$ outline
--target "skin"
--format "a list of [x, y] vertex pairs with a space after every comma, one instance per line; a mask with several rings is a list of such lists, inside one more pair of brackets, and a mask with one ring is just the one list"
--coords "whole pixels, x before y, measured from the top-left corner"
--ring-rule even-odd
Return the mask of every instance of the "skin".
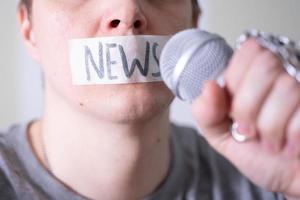
[[[232, 59], [224, 76], [226, 88], [221, 88], [213, 81], [209, 81], [204, 88], [202, 96], [195, 101], [193, 107], [193, 112], [208, 142], [220, 153], [235, 165], [242, 173], [259, 186], [271, 191], [285, 193], [288, 199], [300, 199], [300, 97], [300, 84], [294, 79], [289, 76], [283, 69], [281, 61], [273, 54], [259, 46], [255, 40], [249, 40], [243, 44], [241, 49], [236, 51]], [[237, 143], [232, 137], [229, 131], [232, 119], [240, 124], [238, 131], [253, 139], [243, 143]]]
[[[167, 35], [175, 33], [183, 29], [195, 26], [196, 20], [192, 18], [192, 5], [190, 0], [163, 0], [156, 1], [134, 0], [93, 0], [89, 1], [81, 0], [50, 0], [48, 1], [33, 1], [30, 21], [25, 7], [20, 7], [19, 16], [23, 38], [33, 58], [41, 64], [44, 73], [45, 89], [44, 93], [45, 101], [44, 114], [42, 119], [32, 124], [28, 130], [33, 148], [42, 164], [47, 168], [42, 151], [43, 141], [52, 172], [63, 183], [81, 195], [92, 199], [129, 200], [142, 198], [153, 192], [166, 176], [169, 168], [170, 157], [169, 140], [169, 106], [174, 97], [163, 83], [116, 85], [76, 86], [72, 85], [70, 68], [68, 62], [68, 39], [79, 38], [141, 34], [162, 35]], [[111, 26], [112, 20], [120, 20], [120, 24], [116, 27]], [[139, 26], [133, 26], [138, 20]]]
[[[170, 160], [168, 108], [173, 97], [169, 90], [161, 83], [100, 86], [72, 86], [68, 60], [67, 41], [71, 38], [139, 34], [170, 34], [195, 25], [191, 12], [192, 8], [189, 0], [161, 0], [157, 1], [135, 0], [94, 0], [88, 1], [58, 0], [48, 1], [33, 1], [31, 20], [28, 20], [26, 9], [20, 7], [19, 14], [22, 35], [32, 56], [40, 63], [44, 72], [45, 84], [45, 111], [42, 119], [32, 124], [28, 130], [33, 148], [41, 162], [45, 164], [41, 148], [43, 140], [53, 174], [70, 188], [84, 196], [94, 199], [138, 199], [152, 193], [166, 176]], [[201, 96], [194, 102], [193, 112], [205, 137], [212, 146], [229, 160], [245, 175], [258, 185], [272, 191], [281, 192], [294, 199], [300, 198], [300, 107], [300, 84], [286, 74], [279, 59], [259, 46], [255, 41], [249, 40], [234, 55], [224, 75], [226, 87], [221, 89], [213, 80], [207, 83]], [[228, 132], [231, 118], [240, 123], [239, 131], [255, 138], [250, 141], [241, 144], [234, 141]], [[119, 26], [112, 28], [109, 23], [115, 19], [121, 20]], [[137, 28], [132, 25], [137, 21], [141, 23]]]

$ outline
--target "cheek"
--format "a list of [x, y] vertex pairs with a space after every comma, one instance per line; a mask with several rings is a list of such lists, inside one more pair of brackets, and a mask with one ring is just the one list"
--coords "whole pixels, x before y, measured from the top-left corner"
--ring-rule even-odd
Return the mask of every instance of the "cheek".
[[[36, 46], [38, 49], [40, 59], [40, 63], [43, 68], [44, 73], [45, 77], [45, 81], [57, 84], [63, 87], [64, 86], [70, 87], [71, 80], [71, 76], [69, 64], [68, 41], [69, 37], [69, 33], [72, 32], [71, 25], [69, 18], [59, 13], [43, 13], [40, 12], [47, 12], [47, 10], [42, 10], [36, 14], [34, 22], [34, 32], [36, 40]], [[49, 81], [53, 79], [56, 81]]]

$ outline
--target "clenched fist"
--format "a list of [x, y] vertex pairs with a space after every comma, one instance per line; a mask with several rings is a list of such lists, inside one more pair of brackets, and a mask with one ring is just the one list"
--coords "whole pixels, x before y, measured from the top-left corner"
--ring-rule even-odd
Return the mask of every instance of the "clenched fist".
[[[278, 57], [262, 47], [253, 39], [249, 39], [244, 43], [240, 49], [235, 52], [224, 75], [225, 83], [226, 87], [222, 88], [214, 81], [208, 81], [204, 87], [202, 95], [194, 102], [193, 109], [193, 113], [204, 136], [207, 140], [216, 150], [230, 161], [246, 176], [256, 184], [271, 191], [284, 193], [284, 194], [293, 198], [300, 198], [300, 83], [290, 76], [284, 69], [281, 61]], [[251, 139], [243, 143], [238, 143], [233, 139], [229, 130], [233, 120], [239, 124], [238, 131]]]

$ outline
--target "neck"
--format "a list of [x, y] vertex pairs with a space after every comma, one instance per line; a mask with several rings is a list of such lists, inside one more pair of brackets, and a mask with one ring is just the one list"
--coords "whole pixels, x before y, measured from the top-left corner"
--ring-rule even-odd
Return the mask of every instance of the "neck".
[[82, 195], [92, 199], [105, 199], [114, 200], [139, 199], [153, 192], [166, 176], [168, 171], [170, 159], [168, 110], [161, 113], [146, 122], [132, 123], [116, 123], [94, 118], [83, 114], [61, 101], [52, 102], [46, 95], [45, 108], [45, 112], [41, 127], [42, 136], [44, 141], [44, 147], [53, 174], [64, 183], [71, 188]]

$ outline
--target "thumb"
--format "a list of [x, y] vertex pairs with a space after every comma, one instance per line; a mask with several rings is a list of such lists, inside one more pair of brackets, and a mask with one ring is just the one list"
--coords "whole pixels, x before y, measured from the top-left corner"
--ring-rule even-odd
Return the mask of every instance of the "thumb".
[[202, 94], [193, 104], [193, 114], [204, 136], [212, 146], [217, 147], [216, 144], [229, 137], [230, 136], [228, 131], [231, 124], [231, 121], [229, 117], [230, 105], [230, 100], [225, 88], [221, 88], [215, 81], [208, 81], [204, 86]]

